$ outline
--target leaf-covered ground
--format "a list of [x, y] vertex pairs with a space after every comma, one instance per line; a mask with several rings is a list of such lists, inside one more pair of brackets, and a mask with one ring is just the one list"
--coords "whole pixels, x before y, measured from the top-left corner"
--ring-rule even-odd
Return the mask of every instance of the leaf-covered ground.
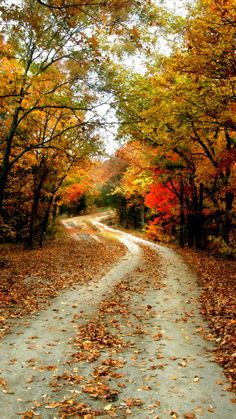
[[[99, 233], [96, 241], [93, 237], [96, 232], [92, 230], [90, 226], [84, 225], [82, 230], [74, 227], [67, 230], [68, 234], [47, 244], [44, 248], [28, 251], [22, 248], [11, 245], [1, 246], [0, 253], [0, 265], [1, 270], [0, 277], [0, 336], [5, 334], [14, 318], [23, 316], [34, 313], [49, 304], [51, 299], [57, 295], [61, 290], [72, 287], [78, 283], [84, 284], [99, 277], [118, 259], [125, 253], [124, 247], [117, 241], [113, 241], [109, 237], [105, 239]], [[76, 236], [79, 231], [80, 235]]]
[[[161, 256], [154, 250], [143, 248], [144, 253], [137, 267], [128, 275], [107, 290], [96, 311], [88, 317], [77, 315], [73, 317], [73, 324], [77, 323], [78, 331], [71, 356], [63, 365], [48, 365], [52, 370], [51, 393], [44, 383], [45, 399], [31, 399], [31, 407], [22, 414], [24, 419], [36, 414], [48, 419], [52, 411], [55, 418], [67, 419], [71, 417], [82, 417], [86, 419], [97, 417], [110, 418], [175, 418], [222, 417], [231, 419], [233, 407], [231, 403], [232, 396], [228, 394], [228, 386], [221, 373], [221, 369], [212, 362], [212, 357], [206, 348], [212, 348], [211, 343], [204, 340], [198, 334], [205, 328], [197, 313], [197, 294], [190, 274], [173, 252], [163, 248]], [[163, 262], [163, 251], [167, 256]]]
[[224, 367], [227, 377], [231, 382], [232, 386], [236, 391], [236, 295], [235, 291], [236, 277], [236, 265], [235, 261], [219, 260], [202, 252], [198, 252], [187, 249], [179, 249], [179, 251], [186, 261], [194, 270], [197, 274], [199, 287], [201, 292], [201, 297], [202, 313], [207, 320], [213, 335], [212, 337], [215, 342], [217, 347], [215, 353], [217, 362]]
[[[81, 417], [88, 419], [99, 416], [106, 417], [118, 417], [122, 418], [139, 415], [142, 410], [149, 410], [154, 414], [153, 408], [159, 408], [161, 403], [157, 400], [152, 406], [145, 406], [145, 401], [144, 393], [150, 392], [151, 388], [148, 384], [150, 377], [149, 371], [153, 371], [163, 366], [161, 364], [157, 366], [153, 365], [154, 360], [145, 360], [145, 350], [137, 348], [135, 339], [143, 340], [145, 336], [157, 342], [163, 334], [155, 332], [159, 327], [148, 330], [148, 321], [154, 317], [153, 307], [144, 303], [137, 311], [132, 310], [132, 301], [135, 295], [142, 300], [149, 287], [152, 291], [161, 289], [159, 270], [159, 259], [156, 252], [146, 249], [142, 266], [137, 267], [130, 275], [116, 285], [114, 289], [107, 291], [107, 298], [99, 304], [98, 312], [85, 326], [80, 326], [74, 343], [75, 351], [71, 360], [67, 365], [67, 371], [61, 375], [54, 375], [54, 380], [51, 385], [55, 394], [55, 400], [49, 404], [48, 408], [59, 409], [59, 417], [65, 419], [72, 417]], [[128, 396], [127, 388], [131, 386], [135, 387], [137, 383], [132, 381], [130, 371], [133, 368], [138, 370], [142, 366], [141, 374], [146, 373], [143, 387], [138, 390], [141, 397]], [[71, 397], [65, 400], [65, 388], [71, 387]], [[162, 359], [161, 354], [156, 359]]]
[[[232, 390], [236, 392], [236, 262], [231, 260], [224, 260], [211, 256], [204, 252], [200, 252], [187, 248], [184, 249], [174, 246], [197, 276], [199, 289], [201, 293], [200, 304], [201, 302], [201, 311], [209, 326], [212, 333], [212, 339], [216, 344], [215, 357], [216, 361], [224, 368], [227, 378], [231, 382]], [[147, 238], [143, 234], [139, 234], [135, 232], [135, 236]]]
[[[0, 395], [3, 405], [2, 417], [7, 419], [13, 413], [23, 419], [36, 417], [45, 419], [79, 417], [90, 419], [99, 416], [106, 418], [170, 418], [223, 417], [229, 419], [233, 417], [233, 396], [228, 393], [229, 387], [219, 367], [212, 360], [212, 342], [207, 342], [201, 336], [202, 332], [220, 345], [219, 337], [209, 332], [199, 313], [199, 303], [195, 280], [190, 271], [174, 251], [163, 246], [154, 245], [129, 235], [124, 235], [130, 250], [115, 267], [109, 281], [101, 275], [125, 251], [111, 230], [105, 229], [100, 233], [88, 223], [82, 228], [76, 225], [76, 219], [66, 222], [68, 231], [74, 239], [63, 239], [47, 245], [46, 249], [12, 254], [9, 247], [2, 258], [2, 272], [15, 272], [25, 285], [18, 300], [9, 302], [5, 317], [19, 317], [43, 308], [48, 301], [52, 302], [50, 307], [31, 317], [29, 322], [23, 322], [16, 331], [5, 337], [0, 346], [2, 365], [0, 380]], [[204, 265], [202, 256], [185, 250], [183, 254], [191, 266]], [[209, 275], [216, 276], [211, 265], [208, 270], [204, 269], [207, 284], [211, 283]], [[118, 267], [125, 264], [129, 267], [128, 273]], [[214, 292], [220, 300], [220, 291], [218, 287]], [[10, 255], [14, 260], [14, 270], [10, 263]], [[12, 290], [18, 295], [13, 283], [8, 293]], [[45, 251], [45, 260], [38, 257]], [[229, 378], [233, 380], [231, 367]], [[71, 288], [60, 294], [64, 288]], [[51, 300], [58, 292], [58, 298]], [[32, 305], [24, 302], [32, 300]], [[206, 265], [210, 264], [206, 256]], [[214, 302], [214, 311], [218, 307]]]

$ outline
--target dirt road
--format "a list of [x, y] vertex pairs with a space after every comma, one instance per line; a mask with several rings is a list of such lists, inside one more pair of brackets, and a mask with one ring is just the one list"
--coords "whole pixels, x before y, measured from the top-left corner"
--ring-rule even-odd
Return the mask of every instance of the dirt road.
[[[95, 228], [106, 232], [122, 241], [127, 248], [127, 254], [100, 280], [83, 287], [79, 286], [64, 292], [45, 310], [30, 318], [18, 321], [13, 331], [0, 342], [0, 402], [2, 419], [40, 417], [44, 419], [54, 418], [81, 417], [88, 419], [98, 416], [105, 418], [113, 417], [124, 418], [202, 418], [231, 419], [236, 416], [235, 406], [231, 401], [233, 395], [227, 391], [227, 384], [221, 368], [212, 361], [212, 344], [201, 336], [203, 330], [208, 331], [199, 313], [197, 288], [195, 278], [175, 252], [166, 247], [153, 244], [126, 233], [114, 230], [102, 224], [102, 220], [89, 217]], [[64, 223], [80, 223], [82, 218], [75, 218]], [[95, 232], [91, 240], [99, 240]]]

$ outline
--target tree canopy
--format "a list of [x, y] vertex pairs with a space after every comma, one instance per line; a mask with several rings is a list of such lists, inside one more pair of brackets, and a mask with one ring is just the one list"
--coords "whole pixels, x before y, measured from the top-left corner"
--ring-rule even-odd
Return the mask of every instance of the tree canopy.
[[[137, 169], [142, 157], [139, 153], [139, 162], [132, 160], [133, 154], [132, 150], [129, 165], [123, 179], [124, 195], [129, 201], [130, 197], [125, 185], [132, 172], [133, 179], [128, 181], [135, 187], [142, 176], [147, 189], [150, 182], [150, 174], [146, 181], [147, 173], [152, 167], [152, 183], [144, 194], [145, 205], [151, 209], [151, 233], [155, 230], [156, 238], [177, 235], [182, 245], [186, 243], [201, 248], [216, 243], [230, 253], [230, 245], [234, 240], [235, 216], [235, 139], [235, 82], [236, 78], [235, 55], [235, 3], [231, 1], [199, 1], [192, 9], [181, 31], [181, 38], [175, 46], [170, 54], [165, 56], [153, 52], [153, 59], [145, 74], [124, 72], [123, 90], [117, 90], [118, 114], [120, 125], [119, 136], [127, 139], [126, 154], [132, 149], [131, 144], [139, 142], [148, 155], [148, 163], [141, 173]], [[151, 146], [152, 152], [146, 152]]]

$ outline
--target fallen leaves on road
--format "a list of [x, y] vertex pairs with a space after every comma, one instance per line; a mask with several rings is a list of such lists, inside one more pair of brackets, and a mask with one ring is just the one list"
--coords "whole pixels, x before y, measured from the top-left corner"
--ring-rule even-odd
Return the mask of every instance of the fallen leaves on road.
[[6, 381], [4, 379], [0, 378], [0, 386], [6, 387], [7, 385]]
[[[137, 355], [139, 354], [131, 341], [121, 333], [125, 324], [130, 332], [130, 336], [147, 336], [154, 340], [161, 340], [162, 333], [150, 333], [144, 328], [135, 323], [141, 323], [152, 316], [152, 306], [143, 304], [136, 313], [132, 311], [132, 295], [143, 294], [146, 287], [160, 286], [159, 272], [158, 265], [153, 269], [153, 261], [159, 259], [156, 253], [146, 249], [145, 256], [146, 273], [134, 278], [129, 277], [116, 285], [113, 290], [108, 292], [106, 299], [99, 304], [98, 314], [85, 324], [78, 324], [78, 331], [74, 344], [75, 350], [70, 363], [70, 372], [55, 376], [51, 385], [62, 397], [64, 393], [63, 389], [70, 385], [74, 394], [73, 402], [69, 400], [61, 400], [59, 407], [59, 418], [81, 417], [86, 418], [98, 416], [113, 417], [127, 417], [145, 404], [142, 398], [132, 397], [127, 397], [126, 389], [129, 385], [126, 368], [127, 360], [121, 355], [127, 350], [134, 354], [134, 362], [138, 368], [142, 367], [146, 368], [146, 362], [143, 358], [137, 362]], [[147, 383], [137, 390], [141, 392], [140, 396], [152, 389]], [[159, 409], [161, 402], [157, 402], [153, 408]], [[77, 375], [82, 368], [82, 375]], [[90, 373], [86, 373], [86, 365]], [[131, 319], [131, 310], [133, 314], [133, 319]], [[136, 271], [140, 273], [140, 267]], [[125, 390], [126, 397], [123, 393]]]
[[185, 413], [184, 416], [184, 418], [188, 419], [192, 419], [196, 418], [196, 417], [195, 413]]
[[92, 410], [89, 406], [83, 403], [79, 403], [72, 399], [65, 401], [61, 403], [61, 414], [60, 418], [63, 419], [75, 416], [77, 417], [81, 417], [85, 419], [91, 419], [97, 416], [101, 416], [101, 412]]
[[62, 239], [57, 239], [52, 242], [47, 244], [44, 248], [28, 251], [17, 246], [9, 245], [1, 245], [1, 258], [2, 264], [0, 280], [0, 335], [5, 333], [9, 328], [8, 320], [34, 313], [41, 309], [50, 302], [51, 298], [56, 296], [62, 290], [73, 286], [76, 284], [83, 284], [89, 281], [97, 279], [102, 276], [109, 266], [125, 253], [125, 248], [119, 242], [115, 242], [103, 240], [99, 242], [89, 239], [76, 241], [67, 236]]
[[88, 362], [92, 362], [98, 358], [101, 354], [101, 350], [105, 348], [116, 348], [118, 351], [123, 345], [122, 339], [114, 334], [108, 331], [108, 329], [104, 323], [98, 319], [95, 319], [95, 321], [89, 323], [84, 326], [80, 327], [76, 340], [75, 345], [79, 350], [72, 356], [78, 361], [85, 360]]
[[128, 398], [130, 399], [125, 400], [125, 402], [126, 406], [130, 407], [135, 406], [141, 406], [145, 403], [140, 399]]
[[[147, 413], [148, 408], [156, 409], [159, 414], [160, 401], [149, 406], [146, 397], [146, 393], [157, 387], [150, 386], [151, 374], [157, 370], [166, 369], [166, 363], [157, 364], [155, 360], [164, 358], [160, 353], [155, 353], [149, 361], [156, 364], [149, 365], [147, 361], [147, 354], [135, 347], [135, 338], [142, 342], [146, 339], [156, 342], [158, 348], [166, 331], [160, 332], [160, 327], [157, 323], [150, 332], [148, 328], [148, 320], [156, 316], [157, 309], [154, 304], [150, 305], [143, 298], [147, 289], [157, 292], [162, 286], [160, 281], [158, 259], [156, 252], [146, 249], [143, 266], [136, 268], [130, 276], [116, 285], [112, 291], [107, 290], [106, 298], [99, 306], [99, 311], [97, 315], [93, 315], [87, 323], [80, 323], [81, 314], [74, 316], [73, 325], [78, 319], [78, 332], [74, 344], [74, 353], [66, 365], [67, 371], [53, 375], [51, 386], [55, 395], [55, 401], [45, 397], [44, 404], [44, 409], [52, 409], [51, 415], [59, 415], [60, 419], [75, 417], [89, 419], [99, 416], [106, 417], [128, 417], [136, 414], [139, 410]], [[88, 239], [85, 241], [73, 242], [69, 240], [60, 244], [54, 243], [54, 250], [49, 245], [45, 257], [38, 251], [42, 258], [34, 262], [30, 267], [36, 266], [35, 274], [36, 280], [26, 284], [24, 279], [28, 277], [25, 271], [17, 271], [17, 275], [22, 274], [25, 296], [35, 298], [36, 304], [31, 306], [31, 312], [41, 307], [42, 303], [55, 294], [55, 288], [62, 289], [69, 286], [73, 286], [76, 282], [82, 283], [88, 281], [102, 271], [101, 263], [107, 265], [123, 252], [121, 245], [117, 254], [117, 243], [115, 243], [115, 253], [111, 244], [93, 242], [92, 247]], [[140, 398], [136, 398], [136, 393], [128, 393], [124, 390], [130, 385], [131, 379], [127, 377], [127, 358], [137, 368], [140, 374], [145, 373], [144, 382], [137, 384], [136, 391], [140, 392]], [[27, 313], [28, 308], [19, 299], [19, 303], [9, 303], [9, 315], [16, 316]], [[169, 357], [170, 361], [176, 361], [177, 367], [187, 367], [188, 359], [183, 358]], [[201, 387], [202, 377], [196, 376], [192, 378], [193, 386]], [[172, 417], [177, 419], [180, 414], [176, 412], [177, 406], [173, 404], [173, 409], [167, 413]], [[57, 369], [53, 364], [45, 367], [36, 367], [40, 370], [56, 371]], [[186, 322], [194, 315], [188, 310], [183, 314]], [[184, 414], [185, 418], [191, 419], [197, 417], [193, 411]], [[178, 378], [174, 376], [169, 376], [170, 383], [173, 388]], [[30, 366], [35, 366], [38, 361], [33, 358], [27, 361]], [[24, 412], [24, 419], [30, 418], [33, 411]], [[39, 291], [33, 289], [41, 280], [42, 286]], [[135, 297], [139, 294], [139, 304], [135, 305]], [[37, 342], [37, 336], [31, 336], [30, 339]], [[45, 286], [46, 296], [40, 295]], [[210, 404], [208, 411], [213, 413], [213, 408]], [[188, 340], [188, 336], [184, 335], [184, 339]], [[127, 348], [126, 354], [121, 353]], [[48, 277], [52, 283], [48, 284]], [[41, 270], [40, 276], [36, 273]]]
[[35, 417], [35, 415], [33, 411], [28, 411], [24, 412], [25, 413], [21, 416], [22, 418], [23, 419], [30, 419]]

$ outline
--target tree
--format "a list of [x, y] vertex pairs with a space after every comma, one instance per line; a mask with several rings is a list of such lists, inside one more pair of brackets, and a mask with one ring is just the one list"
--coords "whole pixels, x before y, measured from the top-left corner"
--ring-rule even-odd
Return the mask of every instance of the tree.
[[[138, 140], [153, 147], [153, 154], [151, 161], [155, 173], [159, 172], [157, 183], [167, 187], [172, 183], [172, 189], [179, 201], [180, 228], [187, 228], [188, 244], [201, 248], [206, 242], [206, 237], [202, 237], [202, 231], [222, 236], [225, 242], [229, 243], [233, 225], [233, 212], [235, 168], [235, 129], [234, 100], [235, 57], [233, 49], [235, 35], [234, 8], [231, 2], [223, 2], [201, 1], [191, 12], [191, 17], [186, 24], [182, 46], [177, 46], [169, 57], [157, 57], [154, 66], [148, 65], [150, 73], [133, 75], [123, 73], [124, 80], [122, 88], [117, 92], [118, 104], [118, 113], [121, 123], [120, 136], [129, 141]], [[185, 242], [183, 235], [180, 241]]]
[[[11, 180], [19, 171], [24, 161], [32, 162], [32, 171], [29, 182], [38, 178], [38, 186], [34, 186], [36, 195], [43, 191], [46, 180], [52, 170], [48, 168], [49, 156], [59, 151], [75, 155], [79, 154], [81, 136], [88, 149], [88, 154], [92, 154], [99, 144], [98, 137], [92, 134], [99, 123], [98, 118], [87, 117], [88, 112], [100, 105], [97, 102], [102, 86], [98, 79], [98, 74], [101, 78], [110, 59], [105, 49], [115, 37], [117, 45], [132, 39], [137, 47], [141, 31], [135, 29], [140, 20], [148, 28], [148, 21], [154, 20], [155, 8], [150, 1], [145, 5], [135, 0], [128, 2], [123, 0], [101, 1], [94, 3], [78, 1], [72, 2], [24, 0], [20, 3], [15, 4], [2, 3], [0, 8], [1, 16], [1, 27], [5, 33], [1, 40], [1, 71], [2, 91], [0, 97], [1, 114], [0, 173], [0, 216], [9, 221], [8, 204], [11, 191]], [[34, 167], [35, 155], [39, 157], [37, 171]], [[39, 217], [36, 210], [35, 216], [31, 217], [33, 226], [35, 222], [32, 218]], [[64, 145], [67, 138], [72, 139], [70, 144]], [[35, 197], [35, 207], [40, 199]], [[23, 168], [20, 173], [27, 174]], [[75, 134], [79, 139], [76, 144]], [[129, 50], [128, 44], [124, 49]]]

